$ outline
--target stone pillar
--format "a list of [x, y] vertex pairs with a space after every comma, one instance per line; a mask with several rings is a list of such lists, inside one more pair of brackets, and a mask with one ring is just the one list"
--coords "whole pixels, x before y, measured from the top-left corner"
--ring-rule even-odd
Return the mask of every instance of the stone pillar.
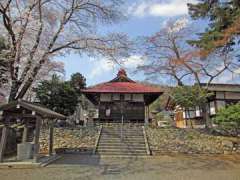
[[23, 136], [22, 139], [22, 143], [23, 143], [27, 142], [28, 132], [28, 127], [26, 123], [24, 126]]
[[2, 135], [0, 145], [0, 162], [3, 162], [4, 156], [4, 152], [6, 147], [7, 141], [8, 129], [5, 125], [2, 130]]
[[38, 161], [39, 151], [39, 144], [40, 130], [42, 121], [40, 117], [38, 115], [36, 118], [35, 136], [34, 139], [34, 161], [36, 162]]
[[48, 153], [50, 157], [53, 153], [53, 143], [54, 129], [54, 124], [53, 120], [51, 120], [49, 128], [49, 146]]

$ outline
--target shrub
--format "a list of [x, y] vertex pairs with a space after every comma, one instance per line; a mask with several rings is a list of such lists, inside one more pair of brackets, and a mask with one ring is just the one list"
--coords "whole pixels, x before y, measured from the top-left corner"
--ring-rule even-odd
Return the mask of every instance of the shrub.
[[160, 112], [154, 116], [154, 119], [152, 123], [152, 126], [157, 127], [159, 127], [159, 123], [161, 127], [167, 127], [171, 126], [171, 122], [172, 120], [168, 115], [163, 113], [164, 112]]
[[229, 133], [232, 135], [236, 136], [239, 134], [240, 126], [240, 104], [234, 104], [236, 105], [231, 105], [226, 107], [219, 110], [215, 118], [214, 117], [214, 122], [220, 129]]
[[160, 113], [158, 113], [155, 117], [157, 121], [164, 121], [164, 115], [161, 111]]

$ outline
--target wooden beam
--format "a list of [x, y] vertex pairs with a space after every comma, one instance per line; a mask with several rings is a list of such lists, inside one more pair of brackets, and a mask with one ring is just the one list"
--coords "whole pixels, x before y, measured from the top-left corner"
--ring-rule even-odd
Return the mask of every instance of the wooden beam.
[[49, 148], [48, 151], [49, 149], [48, 153], [50, 157], [51, 156], [53, 152], [53, 138], [54, 126], [54, 122], [50, 122], [49, 133]]
[[8, 113], [8, 117], [13, 118], [36, 118], [36, 115], [28, 114], [12, 113]]
[[5, 149], [6, 147], [7, 141], [8, 129], [5, 125], [2, 130], [2, 133], [0, 145], [0, 162], [3, 162]]
[[34, 161], [36, 162], [38, 161], [39, 151], [39, 142], [40, 132], [42, 120], [38, 115], [36, 118], [36, 126], [35, 130], [34, 145]]

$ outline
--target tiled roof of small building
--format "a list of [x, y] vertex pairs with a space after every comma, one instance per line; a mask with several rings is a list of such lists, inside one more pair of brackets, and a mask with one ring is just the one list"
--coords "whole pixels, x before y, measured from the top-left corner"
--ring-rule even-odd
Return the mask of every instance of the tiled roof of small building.
[[41, 106], [37, 104], [30, 102], [19, 99], [20, 100], [9, 102], [11, 103], [6, 103], [0, 104], [0, 109], [1, 111], [6, 110], [6, 111], [12, 109], [14, 111], [15, 111], [17, 107], [15, 106], [19, 105], [24, 108], [29, 110], [34, 111], [38, 114], [42, 116], [48, 118], [52, 118], [65, 119], [67, 118], [63, 115], [53, 111], [47, 108]]

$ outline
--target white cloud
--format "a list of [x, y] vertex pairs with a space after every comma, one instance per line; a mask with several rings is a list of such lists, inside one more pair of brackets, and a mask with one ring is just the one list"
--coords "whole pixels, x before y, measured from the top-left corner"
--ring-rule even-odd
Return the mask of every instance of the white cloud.
[[129, 69], [133, 69], [140, 65], [143, 65], [144, 64], [144, 60], [141, 56], [137, 55], [133, 55], [129, 57], [130, 58], [124, 59], [122, 60], [121, 64], [124, 68]]
[[157, 16], [157, 17], [161, 16], [166, 17], [170, 17], [188, 14], [188, 10], [187, 3], [194, 3], [197, 1], [195, 0], [167, 0], [159, 2], [154, 1], [152, 0], [148, 0], [150, 1], [146, 1], [136, 4], [136, 3], [129, 7], [129, 13], [136, 17], [153, 16]]
[[239, 74], [240, 74], [240, 68], [236, 70], [235, 69], [234, 73]]
[[94, 67], [90, 73], [89, 73], [88, 77], [89, 79], [93, 79], [102, 74], [106, 72], [108, 72], [114, 69], [115, 65], [113, 62], [107, 59], [101, 58], [103, 59], [95, 60], [91, 60], [92, 62], [92, 67]]
[[92, 63], [92, 67], [94, 67], [90, 73], [89, 72], [88, 78], [90, 79], [94, 79], [99, 76], [100, 76], [104, 73], [108, 73], [112, 71], [117, 70], [120, 68], [120, 65], [124, 68], [128, 70], [130, 70], [135, 69], [138, 65], [142, 65], [144, 63], [144, 59], [140, 57], [142, 56], [137, 55], [133, 55], [128, 58], [120, 60], [118, 64], [114, 62], [104, 58], [97, 60], [95, 60], [91, 59]]
[[240, 78], [239, 74], [234, 74], [228, 71], [225, 72], [218, 77], [212, 82], [217, 83], [230, 83], [235, 84], [233, 83], [239, 84], [239, 78]]
[[175, 33], [178, 32], [184, 28], [189, 24], [189, 19], [185, 17], [184, 17], [182, 18], [181, 18], [175, 21], [173, 25], [169, 27], [168, 31], [171, 33]]

